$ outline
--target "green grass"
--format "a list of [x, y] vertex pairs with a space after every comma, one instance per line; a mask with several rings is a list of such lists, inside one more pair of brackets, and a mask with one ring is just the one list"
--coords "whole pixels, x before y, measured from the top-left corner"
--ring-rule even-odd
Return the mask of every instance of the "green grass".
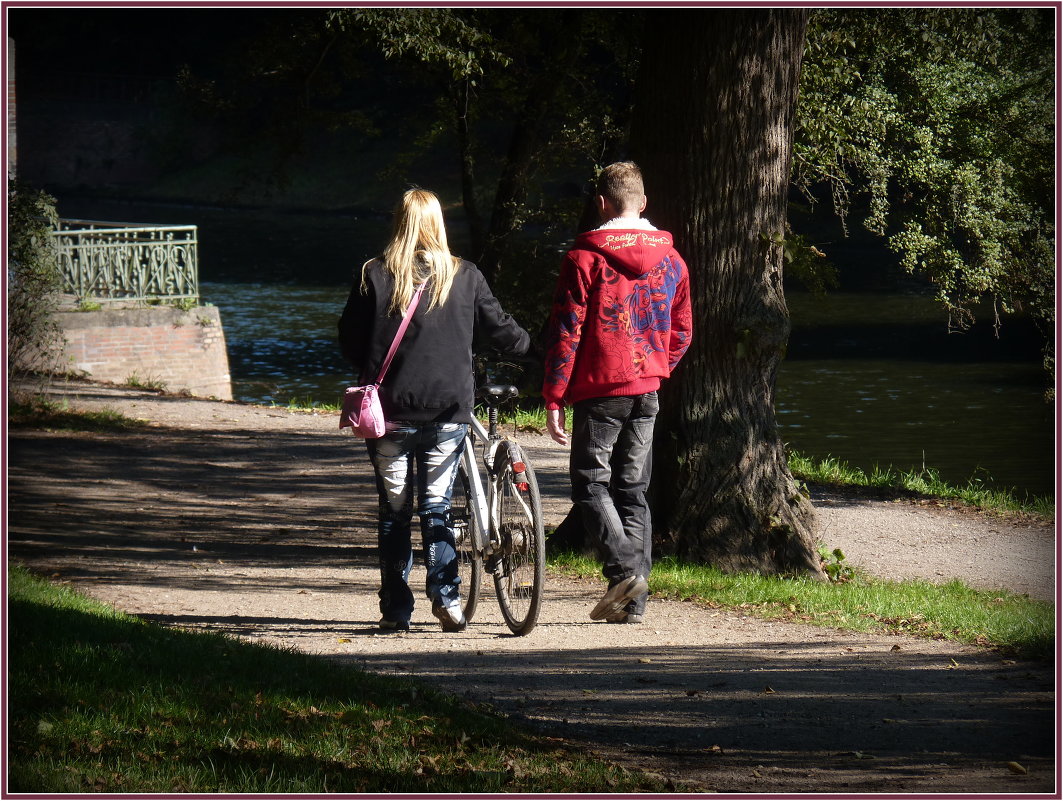
[[19, 400], [12, 400], [8, 408], [8, 423], [11, 428], [33, 428], [57, 431], [110, 432], [140, 430], [148, 427], [148, 423], [130, 418], [114, 410], [104, 410], [93, 412], [73, 410], [65, 403], [52, 401], [37, 397]]
[[125, 385], [131, 388], [146, 390], [156, 392], [165, 392], [167, 388], [166, 383], [157, 378], [147, 377], [142, 378], [135, 372], [126, 378]]
[[832, 457], [817, 459], [792, 452], [789, 456], [789, 467], [796, 478], [809, 482], [829, 485], [856, 486], [912, 492], [921, 495], [958, 501], [964, 504], [995, 512], [1015, 512], [1053, 518], [1055, 513], [1053, 499], [1044, 497], [1027, 497], [1021, 500], [1014, 492], [988, 487], [979, 479], [972, 479], [964, 486], [952, 485], [942, 480], [938, 472], [931, 468], [903, 472], [890, 467], [884, 469], [876, 467], [869, 472], [848, 465]]
[[[302, 397], [294, 396], [290, 397], [287, 402], [282, 407], [294, 412], [338, 412], [341, 408], [341, 402], [331, 403], [316, 401], [307, 395]], [[277, 408], [278, 404], [275, 403], [272, 405]]]
[[[734, 609], [766, 619], [779, 619], [866, 632], [893, 632], [995, 647], [1007, 652], [1034, 658], [1048, 658], [1054, 650], [1054, 605], [1004, 591], [979, 591], [954, 580], [942, 585], [916, 580], [898, 582], [871, 577], [851, 569], [844, 571], [845, 581], [820, 582], [807, 578], [786, 578], [753, 574], [728, 575], [712, 567], [684, 563], [668, 557], [655, 563], [649, 584], [655, 596], [699, 602], [712, 607]], [[568, 554], [551, 559], [552, 566], [570, 575], [600, 575], [600, 564], [586, 557]]]
[[9, 572], [9, 682], [8, 791], [23, 793], [458, 793], [503, 793], [662, 792], [662, 781], [590, 758], [556, 740], [527, 734], [488, 708], [442, 694], [413, 681], [361, 672], [318, 657], [246, 643], [223, 635], [167, 629], [124, 614], [13, 567]]
[[[546, 417], [546, 411], [544, 406], [527, 405], [518, 407], [505, 415], [506, 423], [515, 423], [520, 429], [540, 431], [545, 434], [547, 430]], [[571, 425], [571, 410], [567, 410], [567, 424]]]

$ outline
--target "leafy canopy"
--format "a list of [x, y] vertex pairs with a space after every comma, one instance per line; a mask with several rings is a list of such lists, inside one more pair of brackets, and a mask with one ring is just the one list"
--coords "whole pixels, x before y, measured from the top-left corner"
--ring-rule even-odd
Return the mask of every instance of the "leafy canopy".
[[867, 203], [866, 228], [885, 236], [906, 270], [931, 278], [956, 327], [964, 328], [973, 318], [973, 307], [985, 296], [992, 298], [995, 312], [1027, 308], [1045, 323], [1053, 321], [1053, 143], [1054, 115], [1052, 13], [1034, 9], [906, 9], [825, 9], [813, 13], [808, 34], [794, 149], [794, 182], [810, 194], [815, 184], [828, 184], [836, 211], [845, 219], [856, 196]]

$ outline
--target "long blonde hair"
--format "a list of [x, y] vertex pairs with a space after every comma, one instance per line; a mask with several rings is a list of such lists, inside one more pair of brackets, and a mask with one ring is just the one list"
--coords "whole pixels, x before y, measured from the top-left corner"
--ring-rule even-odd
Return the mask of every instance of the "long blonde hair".
[[[429, 279], [434, 279], [428, 293], [428, 309], [443, 305], [449, 295], [460, 261], [449, 249], [441, 206], [437, 196], [429, 191], [415, 188], [406, 191], [395, 212], [392, 237], [383, 254], [383, 264], [394, 280], [388, 311], [391, 315], [402, 314], [412, 299], [416, 286]], [[366, 287], [365, 268], [370, 262], [363, 265], [362, 286]]]

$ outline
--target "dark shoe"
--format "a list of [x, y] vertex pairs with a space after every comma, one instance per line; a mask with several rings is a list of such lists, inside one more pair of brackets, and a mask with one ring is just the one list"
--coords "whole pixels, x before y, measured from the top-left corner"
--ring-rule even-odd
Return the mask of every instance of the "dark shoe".
[[436, 601], [433, 605], [433, 613], [440, 621], [444, 632], [460, 632], [466, 628], [467, 622], [463, 614], [460, 600], [453, 600], [451, 601]]
[[390, 620], [383, 618], [379, 621], [378, 626], [379, 630], [383, 632], [407, 632], [411, 629], [408, 621], [400, 620]]
[[606, 618], [606, 622], [620, 624], [638, 624], [643, 622], [643, 615], [641, 614], [631, 613], [623, 611], [615, 615], [612, 615]]
[[624, 608], [629, 601], [648, 591], [648, 584], [643, 576], [632, 576], [622, 580], [608, 590], [603, 597], [593, 609], [590, 614], [591, 619], [599, 620], [625, 612]]

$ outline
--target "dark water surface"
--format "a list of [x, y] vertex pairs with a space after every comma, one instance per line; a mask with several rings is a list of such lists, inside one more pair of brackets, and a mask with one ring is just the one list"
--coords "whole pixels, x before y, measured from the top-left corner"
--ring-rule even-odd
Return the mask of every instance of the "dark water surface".
[[[794, 326], [789, 353], [779, 375], [776, 412], [785, 440], [796, 450], [815, 457], [833, 456], [857, 467], [935, 468], [948, 481], [961, 484], [974, 477], [987, 483], [1045, 495], [1053, 494], [1053, 406], [1043, 401], [1044, 376], [1039, 362], [1031, 358], [1030, 344], [1015, 341], [1024, 334], [1006, 328], [1000, 341], [984, 330], [948, 335], [939, 309], [930, 298], [899, 294], [835, 293], [824, 299], [793, 292], [789, 299]], [[336, 323], [350, 287], [206, 282], [200, 286], [203, 300], [220, 307], [229, 351], [234, 396], [241, 400], [285, 405], [292, 399], [337, 403], [345, 386], [354, 380], [336, 349]]]
[[[779, 373], [776, 404], [782, 434], [791, 447], [811, 457], [833, 456], [858, 467], [934, 468], [948, 481], [961, 484], [972, 478], [1045, 496], [1054, 493], [1054, 407], [1043, 400], [1045, 382], [1036, 334], [1024, 322], [1007, 320], [998, 340], [986, 323], [965, 334], [948, 334], [943, 313], [931, 298], [914, 292], [882, 291], [882, 287], [904, 285], [894, 279], [877, 284], [852, 278], [882, 276], [867, 245], [846, 239], [832, 249], [852, 291], [832, 292], [823, 298], [789, 290], [787, 296], [794, 326], [787, 357]], [[383, 246], [389, 227], [387, 210], [300, 213], [67, 198], [60, 201], [61, 216], [143, 222], [195, 224], [199, 227], [201, 296], [220, 308], [229, 351], [234, 396], [242, 400], [285, 405], [292, 399], [336, 403], [353, 378], [336, 347], [336, 322], [346, 298], [352, 270]], [[540, 321], [521, 321], [535, 329]]]

